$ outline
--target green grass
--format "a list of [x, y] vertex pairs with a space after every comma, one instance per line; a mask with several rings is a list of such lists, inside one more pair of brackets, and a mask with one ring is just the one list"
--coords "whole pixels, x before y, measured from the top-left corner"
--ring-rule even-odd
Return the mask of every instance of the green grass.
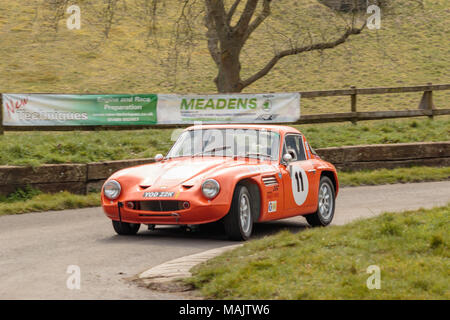
[[[193, 277], [186, 281], [195, 286], [205, 298], [214, 299], [405, 299], [450, 299], [449, 271], [450, 259], [448, 226], [450, 222], [450, 204], [445, 207], [394, 214], [387, 213], [375, 218], [357, 221], [344, 226], [310, 229], [296, 233], [283, 231], [276, 235], [248, 242], [245, 246], [217, 257], [193, 269]], [[365, 286], [369, 275], [366, 271], [370, 265], [377, 265], [381, 270], [381, 289], [370, 290]]]
[[[84, 163], [100, 161], [145, 158], [153, 157], [157, 153], [166, 153], [172, 145], [171, 136], [174, 131], [170, 129], [160, 129], [156, 130], [114, 131], [103, 131], [85, 132], [81, 131], [67, 132], [6, 132], [0, 139], [0, 165], [30, 165], [35, 166], [46, 163]], [[424, 119], [414, 119], [375, 121], [368, 121], [362, 122], [355, 126], [349, 123], [304, 125], [295, 126], [302, 131], [314, 148], [319, 148], [348, 145], [429, 141], [450, 141], [450, 117], [444, 116], [434, 120]]]
[[87, 195], [75, 195], [68, 192], [61, 192], [53, 194], [46, 194], [34, 189], [28, 187], [23, 190], [19, 189], [8, 196], [0, 196], [0, 215], [8, 215], [57, 210], [62, 210], [100, 206], [100, 195], [97, 193], [90, 193]]
[[37, 196], [41, 194], [40, 190], [35, 189], [30, 186], [26, 186], [25, 188], [19, 188], [15, 191], [12, 193], [8, 195], [0, 195], [0, 203], [10, 203], [21, 202], [32, 199], [32, 198]]
[[339, 182], [341, 186], [348, 186], [375, 185], [403, 183], [407, 183], [431, 181], [438, 181], [450, 179], [450, 167], [413, 167], [409, 168], [382, 169], [376, 170], [368, 170], [353, 172], [338, 172]]
[[0, 137], [0, 147], [2, 151], [0, 155], [0, 165], [26, 165], [37, 166], [41, 164], [70, 163], [86, 163], [100, 161], [146, 158], [152, 157], [159, 152], [166, 152], [173, 143], [170, 139], [172, 130], [138, 130], [134, 131], [105, 131], [85, 132], [81, 131], [67, 132], [47, 132], [7, 133]]
[[[179, 47], [180, 62], [175, 64], [174, 36], [173, 29], [182, 8], [177, 0], [166, 0], [158, 11], [154, 36], [149, 37], [145, 26], [148, 20], [140, 0], [120, 0], [108, 40], [103, 35], [105, 23], [102, 19], [105, 5], [102, 1], [80, 0], [82, 24], [81, 30], [68, 30], [65, 25], [68, 13], [56, 19], [48, 1], [34, 0], [2, 1], [0, 5], [0, 87], [3, 92], [107, 93], [212, 93], [216, 91], [213, 80], [217, 72], [216, 67], [208, 52], [202, 15], [197, 16], [190, 26], [194, 33], [192, 38], [181, 37], [189, 46]], [[344, 88], [354, 85], [361, 87], [395, 86], [450, 82], [450, 75], [447, 71], [450, 64], [449, 44], [450, 40], [448, 1], [424, 0], [424, 10], [407, 0], [397, 0], [393, 8], [383, 11], [382, 28], [376, 31], [366, 30], [338, 48], [321, 52], [317, 51], [285, 58], [265, 77], [247, 88], [244, 92], [281, 92]], [[316, 0], [299, 0], [273, 4], [272, 14], [250, 38], [242, 54], [242, 79], [252, 75], [270, 60], [275, 49], [286, 49], [293, 43], [303, 44], [310, 35], [316, 43], [325, 36], [329, 39], [337, 37], [334, 26], [343, 24], [330, 10], [318, 4]], [[416, 109], [422, 93], [366, 96], [359, 97], [358, 106], [361, 111], [382, 110]], [[348, 96], [335, 98], [307, 99], [302, 100], [303, 114], [350, 111]], [[435, 103], [438, 108], [449, 107], [449, 91], [435, 92]], [[198, 0], [193, 12], [198, 12], [204, 4]], [[59, 27], [56, 33], [53, 22]]]

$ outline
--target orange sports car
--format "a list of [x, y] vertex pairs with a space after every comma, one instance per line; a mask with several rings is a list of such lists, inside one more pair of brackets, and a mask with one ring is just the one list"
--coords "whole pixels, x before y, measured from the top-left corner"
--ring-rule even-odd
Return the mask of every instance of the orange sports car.
[[186, 226], [204, 224], [222, 220], [229, 239], [238, 240], [246, 240], [251, 236], [254, 223], [280, 219], [303, 215], [311, 226], [325, 226], [331, 223], [334, 215], [336, 198], [339, 186], [336, 170], [333, 165], [321, 159], [309, 145], [304, 136], [296, 129], [288, 126], [266, 125], [204, 125], [190, 127], [184, 130], [166, 156], [156, 155], [154, 163], [123, 169], [113, 174], [104, 184], [101, 195], [104, 212], [112, 221], [115, 231], [122, 236], [136, 234], [142, 223], [152, 228], [156, 225], [177, 225]]

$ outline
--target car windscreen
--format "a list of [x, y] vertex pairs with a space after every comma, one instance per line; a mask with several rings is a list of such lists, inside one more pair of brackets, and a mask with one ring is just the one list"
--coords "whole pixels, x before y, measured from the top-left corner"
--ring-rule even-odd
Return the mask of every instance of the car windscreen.
[[166, 157], [169, 158], [188, 156], [225, 156], [229, 157], [238, 156], [253, 158], [266, 158], [277, 162], [279, 154], [280, 138], [279, 133], [267, 130], [243, 129], [231, 129], [199, 129], [186, 131], [182, 133]]

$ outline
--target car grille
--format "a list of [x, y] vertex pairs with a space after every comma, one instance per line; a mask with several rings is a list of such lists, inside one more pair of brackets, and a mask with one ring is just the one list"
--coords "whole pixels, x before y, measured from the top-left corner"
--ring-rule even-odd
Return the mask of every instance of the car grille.
[[146, 211], [161, 212], [166, 212], [170, 211], [171, 212], [180, 210], [184, 209], [182, 204], [186, 201], [166, 200], [149, 200], [147, 201], [139, 201], [135, 202], [136, 208], [136, 210]]
[[275, 176], [267, 176], [262, 178], [263, 182], [266, 186], [271, 186], [278, 185], [278, 182]]

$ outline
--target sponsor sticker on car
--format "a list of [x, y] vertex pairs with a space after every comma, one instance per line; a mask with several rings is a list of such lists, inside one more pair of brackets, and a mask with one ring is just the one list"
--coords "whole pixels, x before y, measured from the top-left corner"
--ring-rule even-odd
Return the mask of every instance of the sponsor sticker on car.
[[166, 198], [173, 197], [175, 193], [173, 192], [145, 192], [143, 195], [144, 198], [156, 198], [158, 197], [162, 198]]
[[269, 201], [269, 205], [268, 210], [269, 213], [272, 213], [277, 211], [277, 201]]

